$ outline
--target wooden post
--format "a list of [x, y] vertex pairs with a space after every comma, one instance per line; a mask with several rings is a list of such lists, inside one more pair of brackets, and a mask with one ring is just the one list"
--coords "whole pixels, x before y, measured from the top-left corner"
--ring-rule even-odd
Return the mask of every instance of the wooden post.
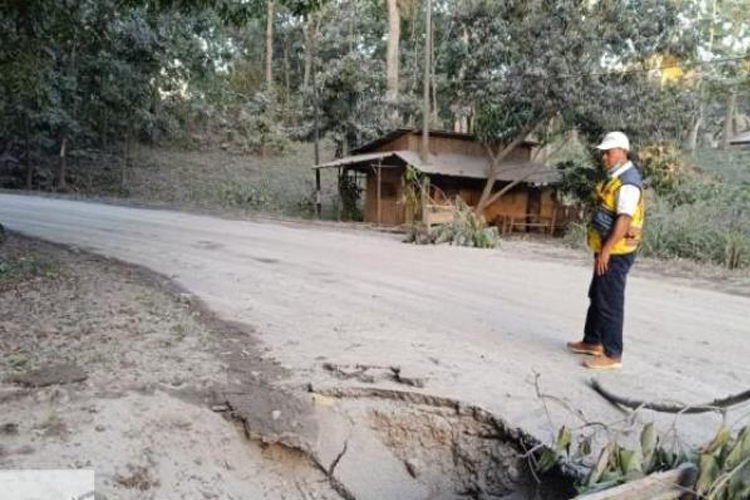
[[421, 198], [422, 220], [424, 226], [429, 233], [430, 230], [430, 225], [429, 202], [429, 188], [430, 184], [429, 177], [425, 176], [422, 183], [421, 192]]
[[[314, 155], [315, 165], [318, 166], [320, 161], [319, 143], [320, 139], [319, 134], [319, 117], [318, 100], [316, 80], [316, 75], [317, 67], [315, 63], [315, 59], [316, 55], [314, 46], [311, 47], [313, 58], [311, 75], [312, 79], [314, 122]], [[321, 175], [319, 168], [316, 171], [316, 209], [318, 220], [322, 217]]]
[[382, 167], [379, 161], [377, 168], [377, 224], [381, 226], [382, 218], [382, 204], [381, 199]]
[[321, 217], [322, 211], [322, 206], [321, 183], [321, 176], [320, 169], [316, 168], [315, 172], [316, 180], [316, 191], [315, 195], [316, 199], [315, 201], [316, 205], [316, 211], [318, 219], [322, 218]]
[[67, 187], [66, 183], [67, 167], [67, 142], [68, 140], [66, 136], [62, 142], [60, 152], [60, 161], [58, 175], [58, 181], [57, 188], [64, 191]]
[[555, 201], [555, 206], [554, 206], [551, 219], [550, 228], [549, 232], [550, 236], [554, 236], [556, 220], [557, 216], [557, 206]]
[[337, 221], [341, 222], [342, 216], [342, 200], [341, 193], [342, 173], [342, 169], [339, 167], [337, 170], [337, 177], [338, 181], [337, 185], [338, 193], [339, 193], [337, 205]]

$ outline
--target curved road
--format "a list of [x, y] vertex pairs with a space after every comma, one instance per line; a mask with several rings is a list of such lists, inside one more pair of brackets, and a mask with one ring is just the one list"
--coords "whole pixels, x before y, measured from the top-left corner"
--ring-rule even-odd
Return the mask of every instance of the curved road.
[[[580, 366], [580, 358], [563, 352], [564, 341], [579, 337], [583, 322], [590, 269], [582, 263], [528, 256], [525, 245], [512, 245], [511, 250], [487, 251], [450, 247], [421, 247], [402, 244], [393, 236], [314, 225], [235, 221], [164, 210], [150, 210], [0, 193], [0, 221], [10, 229], [35, 237], [72, 245], [151, 268], [169, 276], [201, 298], [222, 317], [251, 325], [270, 356], [292, 370], [290, 384], [313, 382], [324, 385], [338, 384], [321, 366], [326, 361], [345, 364], [400, 365], [407, 374], [426, 378], [424, 391], [479, 404], [545, 440], [553, 432], [532, 381], [537, 372], [544, 392], [584, 412], [589, 420], [614, 421], [623, 417], [586, 386], [591, 374]], [[653, 275], [637, 274], [629, 279], [625, 366], [621, 371], [597, 375], [607, 388], [630, 397], [700, 403], [747, 389], [750, 384], [750, 298], [694, 288]], [[679, 418], [681, 438], [694, 442], [709, 437], [718, 421], [711, 415]], [[579, 425], [582, 421], [558, 401], [547, 402], [555, 425]], [[673, 423], [670, 418], [656, 417], [663, 428]], [[644, 421], [654, 419], [654, 414], [643, 414]], [[729, 417], [743, 415], [742, 407]]]

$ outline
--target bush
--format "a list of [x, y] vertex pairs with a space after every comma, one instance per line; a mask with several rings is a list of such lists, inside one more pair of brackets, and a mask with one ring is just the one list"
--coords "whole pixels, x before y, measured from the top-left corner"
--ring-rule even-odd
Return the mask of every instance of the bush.
[[642, 147], [638, 153], [638, 164], [644, 175], [648, 186], [660, 195], [668, 195], [677, 192], [684, 180], [688, 171], [680, 150], [671, 144], [658, 144]]
[[277, 96], [272, 92], [258, 92], [240, 107], [228, 133], [229, 139], [244, 152], [266, 155], [271, 154], [281, 155], [287, 152], [291, 145], [287, 132], [279, 122], [280, 107]]
[[[672, 198], [651, 196], [647, 203], [646, 219], [644, 226], [644, 238], [640, 251], [643, 256], [667, 259], [675, 259], [679, 258], [721, 265], [729, 269], [735, 269], [750, 266], [750, 205], [741, 190], [724, 189], [704, 191], [702, 195], [691, 202], [675, 205]], [[586, 224], [570, 224], [564, 240], [569, 245], [579, 247], [586, 243]]]
[[493, 226], [489, 227], [481, 216], [476, 215], [472, 208], [465, 204], [461, 199], [457, 197], [453, 210], [453, 216], [450, 222], [434, 227], [428, 235], [417, 226], [413, 227], [406, 239], [406, 242], [422, 244], [433, 244], [448, 243], [452, 245], [479, 248], [496, 248], [499, 244], [499, 236], [497, 228]]
[[355, 177], [348, 175], [342, 175], [339, 179], [339, 193], [341, 205], [341, 216], [344, 221], [363, 221], [362, 197], [363, 189], [358, 183]]
[[234, 182], [225, 184], [221, 196], [222, 201], [225, 205], [233, 207], [247, 208], [255, 210], [270, 211], [276, 210], [278, 206], [278, 202], [268, 187], [262, 184], [257, 186], [238, 183]]
[[672, 207], [670, 203], [656, 199], [647, 212], [642, 251], [643, 255], [663, 258], [685, 258], [701, 262], [708, 262], [722, 265], [730, 269], [750, 266], [750, 207], [743, 200], [725, 192], [720, 195], [712, 198]]

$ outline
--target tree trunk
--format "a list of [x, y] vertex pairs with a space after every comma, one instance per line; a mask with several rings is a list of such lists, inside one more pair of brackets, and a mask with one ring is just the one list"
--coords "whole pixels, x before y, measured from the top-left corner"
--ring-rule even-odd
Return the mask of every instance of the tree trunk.
[[304, 57], [303, 88], [308, 88], [310, 83], [310, 78], [313, 60], [313, 39], [314, 31], [312, 18], [308, 18], [303, 26], [304, 40], [305, 40], [304, 47], [305, 52]]
[[284, 78], [284, 91], [283, 122], [288, 125], [290, 121], [288, 116], [289, 114], [290, 86], [290, 65], [288, 51], [288, 44], [286, 39], [283, 46]]
[[33, 178], [34, 168], [33, 164], [30, 160], [27, 165], [26, 174], [26, 189], [28, 190], [32, 190]]
[[428, 163], [429, 147], [429, 131], [430, 109], [430, 102], [429, 95], [430, 91], [431, 59], [432, 18], [432, 0], [427, 0], [425, 12], [425, 34], [424, 57], [423, 90], [423, 105], [422, 128], [422, 139], [420, 151], [421, 158], [424, 163]]
[[729, 149], [730, 141], [733, 136], [733, 125], [736, 108], [737, 93], [735, 89], [731, 89], [730, 94], [728, 98], [726, 114], [724, 123], [721, 147], [722, 150]]
[[398, 0], [387, 0], [388, 18], [388, 34], [387, 43], [386, 66], [387, 89], [386, 98], [395, 100], [398, 96], [399, 92], [399, 53], [400, 31], [400, 14], [398, 4]]
[[702, 125], [703, 119], [704, 109], [704, 105], [702, 102], [699, 106], [698, 114], [692, 127], [689, 134], [688, 143], [688, 150], [692, 153], [696, 152], [697, 147], [699, 132]]
[[266, 86], [270, 89], [273, 84], [273, 74], [272, 70], [273, 62], [273, 30], [274, 4], [275, 0], [267, 0], [267, 18], [265, 42], [266, 46], [265, 71], [265, 78]]
[[411, 27], [410, 42], [413, 49], [413, 62], [412, 75], [410, 93], [416, 93], [419, 86], [420, 66], [420, 52], [418, 49], [418, 43], [416, 30], [417, 26], [417, 20], [418, 16], [412, 16]]
[[541, 119], [524, 129], [513, 141], [505, 146], [496, 154], [491, 147], [488, 147], [488, 151], [491, 161], [487, 180], [480, 199], [475, 208], [475, 213], [480, 216], [484, 209], [501, 196], [506, 191], [504, 190], [493, 195], [492, 192], [501, 162], [519, 145], [525, 140], [526, 136], [545, 120]]
[[131, 132], [129, 129], [126, 134], [122, 163], [120, 185], [121, 190], [124, 194], [127, 181], [127, 170], [130, 162], [131, 142]]
[[436, 63], [434, 41], [434, 36], [431, 36], [430, 42], [431, 58], [431, 86], [432, 90], [431, 94], [432, 100], [431, 119], [434, 127], [438, 127], [438, 122], [439, 114], [437, 98], [436, 73]]
[[[459, 109], [454, 116], [454, 132], [467, 133], [469, 132], [468, 116], [462, 115], [464, 114]], [[469, 42], [468, 29], [463, 25], [461, 39], [462, 44], [468, 48]], [[458, 81], [461, 82], [464, 80], [466, 71], [465, 59], [459, 67], [458, 76]]]
[[65, 190], [67, 187], [66, 181], [67, 159], [67, 144], [68, 140], [66, 136], [62, 142], [60, 152], [60, 161], [58, 175], [58, 186], [57, 186], [59, 190]]
[[[696, 85], [698, 92], [699, 107], [698, 114], [691, 130], [688, 143], [689, 149], [693, 155], [697, 149], [698, 141], [699, 131], [703, 123], [705, 110], [704, 95], [704, 85], [702, 72], [698, 71], [697, 75], [698, 77]], [[717, 0], [712, 0], [712, 14], [709, 33], [708, 52], [712, 52], [713, 48], [715, 35], [714, 28], [716, 23], [717, 7]]]

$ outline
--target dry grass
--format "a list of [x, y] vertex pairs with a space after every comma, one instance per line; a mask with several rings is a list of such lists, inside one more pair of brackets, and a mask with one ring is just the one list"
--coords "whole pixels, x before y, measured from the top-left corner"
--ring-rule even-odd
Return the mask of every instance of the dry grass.
[[[290, 152], [283, 156], [263, 158], [251, 155], [242, 155], [216, 148], [198, 151], [188, 151], [180, 149], [166, 149], [140, 148], [135, 155], [134, 165], [128, 173], [126, 186], [128, 197], [135, 200], [167, 204], [172, 206], [213, 210], [245, 210], [299, 216], [312, 216], [314, 208], [315, 173], [312, 169], [314, 158], [312, 144], [293, 144]], [[335, 192], [335, 173], [323, 171], [323, 201], [331, 215]], [[323, 150], [323, 158], [330, 157], [330, 152]]]

